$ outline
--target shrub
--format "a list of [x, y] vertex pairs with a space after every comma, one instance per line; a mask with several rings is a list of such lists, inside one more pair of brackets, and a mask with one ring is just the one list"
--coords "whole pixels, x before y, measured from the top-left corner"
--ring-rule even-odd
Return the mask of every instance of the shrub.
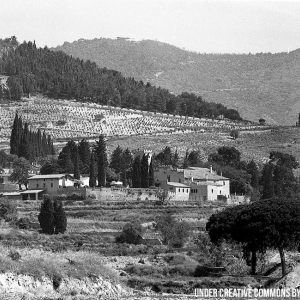
[[123, 243], [134, 244], [136, 245], [140, 243], [142, 235], [142, 228], [140, 223], [136, 222], [131, 222], [124, 225], [121, 235], [116, 238], [116, 242], [119, 243]]
[[239, 131], [235, 129], [234, 129], [230, 132], [230, 135], [233, 139], [237, 139], [239, 135]]
[[4, 219], [5, 221], [9, 222], [15, 219], [16, 219], [17, 212], [16, 209], [16, 205], [14, 202], [10, 201], [6, 198], [4, 198], [0, 200], [0, 219]]
[[66, 231], [67, 225], [67, 220], [65, 212], [63, 206], [62, 201], [58, 202], [56, 199], [54, 202], [53, 208], [54, 206], [54, 230], [55, 234], [62, 233], [63, 233]]
[[29, 229], [31, 227], [31, 223], [29, 218], [21, 218], [17, 220], [16, 225], [19, 229]]
[[68, 195], [67, 198], [67, 200], [85, 200], [85, 194], [79, 193], [73, 193], [72, 195]]
[[56, 198], [53, 204], [48, 194], [46, 197], [44, 194], [44, 199], [41, 206], [40, 213], [38, 217], [39, 222], [43, 233], [50, 234], [54, 234], [63, 233], [66, 231], [67, 223], [67, 219], [63, 206], [62, 201], [58, 202]]
[[43, 233], [49, 234], [53, 234], [54, 232], [54, 211], [53, 204], [49, 196], [50, 195], [44, 195], [44, 199], [41, 205], [40, 213], [38, 217], [39, 222]]
[[57, 290], [59, 287], [62, 281], [62, 277], [60, 275], [56, 274], [54, 274], [52, 279], [53, 281], [53, 286], [54, 290]]
[[21, 259], [21, 256], [19, 252], [14, 250], [10, 250], [9, 254], [8, 255], [12, 260], [17, 261]]
[[157, 228], [160, 232], [163, 238], [163, 243], [166, 245], [178, 248], [181, 248], [186, 240], [188, 239], [190, 232], [190, 227], [188, 223], [183, 221], [180, 222], [175, 219], [171, 213], [172, 212], [168, 212], [160, 218], [157, 223]]
[[198, 265], [195, 270], [194, 273], [194, 277], [205, 277], [209, 276], [210, 272], [210, 268], [205, 266]]

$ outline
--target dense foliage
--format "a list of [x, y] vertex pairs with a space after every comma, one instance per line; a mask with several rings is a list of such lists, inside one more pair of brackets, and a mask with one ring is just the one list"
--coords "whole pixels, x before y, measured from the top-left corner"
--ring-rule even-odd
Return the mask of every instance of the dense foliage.
[[17, 100], [21, 98], [23, 94], [27, 94], [28, 96], [32, 93], [39, 92], [46, 94], [50, 97], [58, 98], [75, 99], [82, 101], [93, 101], [105, 105], [109, 105], [129, 108], [163, 112], [173, 114], [179, 114], [198, 117], [214, 117], [223, 116], [230, 119], [237, 120], [241, 120], [238, 112], [233, 109], [228, 109], [221, 104], [211, 103], [205, 102], [201, 97], [191, 93], [183, 93], [177, 96], [171, 94], [168, 90], [153, 86], [149, 83], [145, 84], [141, 81], [137, 81], [132, 78], [126, 78], [116, 71], [97, 67], [96, 63], [81, 60], [68, 55], [60, 51], [51, 51], [46, 47], [37, 49], [35, 43], [29, 42], [24, 42], [15, 49], [3, 53], [0, 63], [0, 70], [10, 76], [7, 82], [9, 88], [8, 93], [8, 97], [12, 99]]
[[23, 127], [22, 118], [17, 115], [16, 113], [11, 133], [10, 144], [10, 153], [18, 156], [19, 157], [23, 157], [29, 161], [32, 162], [35, 158], [40, 157], [44, 157], [48, 155], [53, 155], [55, 152], [53, 145], [53, 142], [50, 136], [46, 136], [45, 132], [41, 133], [40, 128], [36, 132], [30, 130], [27, 122]]
[[279, 251], [282, 267], [282, 275], [286, 275], [286, 267], [284, 250], [298, 249], [300, 237], [300, 203], [298, 199], [297, 200], [277, 198], [273, 199], [257, 201], [249, 205], [228, 208], [224, 211], [211, 216], [206, 226], [212, 242], [219, 244], [223, 240], [232, 241], [243, 244], [244, 252], [247, 259], [251, 253], [252, 274], [255, 274], [256, 269], [257, 257], [257, 252], [265, 252], [266, 249], [275, 249]]
[[65, 212], [63, 206], [62, 201], [57, 201], [59, 200], [55, 199], [54, 202], [50, 199], [49, 195], [44, 195], [44, 199], [41, 205], [40, 212], [38, 216], [39, 223], [43, 233], [50, 234], [56, 233], [54, 234], [56, 234], [65, 232], [67, 227], [67, 220]]
[[160, 233], [162, 235], [163, 243], [164, 244], [172, 247], [179, 248], [183, 247], [184, 243], [186, 242], [189, 237], [190, 233], [190, 227], [188, 223], [184, 221], [178, 221], [170, 211], [166, 211], [168, 212], [161, 216], [157, 219], [156, 228]]
[[119, 243], [123, 243], [134, 244], [136, 245], [140, 243], [141, 242], [142, 234], [142, 226], [136, 221], [137, 222], [132, 222], [126, 223], [122, 230], [122, 231], [121, 235], [116, 238], [116, 242]]

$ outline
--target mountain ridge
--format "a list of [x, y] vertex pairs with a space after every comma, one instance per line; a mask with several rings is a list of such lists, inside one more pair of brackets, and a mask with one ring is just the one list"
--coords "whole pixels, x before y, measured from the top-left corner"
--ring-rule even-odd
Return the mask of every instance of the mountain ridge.
[[229, 108], [238, 109], [244, 119], [256, 121], [260, 118], [265, 118], [269, 124], [291, 125], [295, 123], [300, 106], [299, 102], [300, 94], [300, 50], [296, 49], [288, 53], [284, 52], [272, 54], [268, 53], [244, 54], [204, 54], [187, 51], [165, 43], [150, 40], [132, 41], [128, 38], [107, 39], [103, 38], [90, 40], [81, 39], [71, 43], [67, 42], [53, 49], [63, 51], [72, 56], [90, 60], [97, 63], [99, 67], [118, 70], [125, 76], [133, 77], [137, 80], [141, 80], [167, 89], [175, 94], [179, 94], [184, 91], [203, 96], [206, 101], [221, 103]]

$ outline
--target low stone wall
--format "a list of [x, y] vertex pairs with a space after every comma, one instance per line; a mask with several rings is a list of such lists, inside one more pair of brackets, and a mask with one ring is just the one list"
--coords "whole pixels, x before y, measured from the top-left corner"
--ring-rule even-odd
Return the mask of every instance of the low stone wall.
[[113, 188], [87, 188], [86, 191], [86, 197], [96, 197], [97, 200], [108, 201], [134, 201], [141, 200], [139, 201], [152, 200], [159, 200], [157, 196], [156, 195], [156, 191], [151, 189], [144, 189], [136, 188], [138, 189], [130, 188], [117, 188], [119, 189]]

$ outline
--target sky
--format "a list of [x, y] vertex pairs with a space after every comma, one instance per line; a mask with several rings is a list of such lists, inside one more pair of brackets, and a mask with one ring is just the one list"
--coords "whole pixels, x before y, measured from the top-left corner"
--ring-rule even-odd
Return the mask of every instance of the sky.
[[20, 42], [35, 40], [38, 47], [54, 47], [83, 38], [83, 39], [127, 37], [135, 39], [150, 39], [168, 43], [187, 50], [203, 53], [234, 53], [287, 52], [300, 48], [300, 1], [281, 1], [241, 0], [235, 1], [221, 0], [83, 0], [15, 0], [11, 1], [1, 1], [0, 8], [0, 39], [15, 35]]

